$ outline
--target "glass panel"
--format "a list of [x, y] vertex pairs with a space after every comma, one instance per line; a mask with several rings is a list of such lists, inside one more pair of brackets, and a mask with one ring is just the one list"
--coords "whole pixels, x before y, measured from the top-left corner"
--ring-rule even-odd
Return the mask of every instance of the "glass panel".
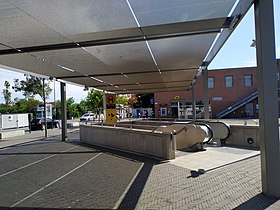
[[214, 88], [214, 77], [209, 77], [208, 80], [208, 88]]
[[252, 75], [244, 75], [244, 83], [246, 87], [252, 86], [253, 84]]
[[225, 86], [228, 87], [233, 87], [233, 76], [226, 76], [225, 79]]

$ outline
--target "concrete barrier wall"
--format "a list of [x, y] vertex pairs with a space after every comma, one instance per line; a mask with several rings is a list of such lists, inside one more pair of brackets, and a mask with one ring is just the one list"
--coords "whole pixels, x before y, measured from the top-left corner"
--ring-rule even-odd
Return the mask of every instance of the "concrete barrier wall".
[[231, 125], [231, 132], [230, 136], [226, 139], [226, 144], [241, 146], [246, 146], [255, 148], [259, 148], [260, 146], [260, 141], [258, 133], [259, 129], [259, 126], [253, 126], [235, 125]]
[[80, 141], [87, 143], [116, 149], [125, 150], [131, 152], [144, 154], [164, 159], [175, 159], [175, 151], [172, 142], [171, 134], [165, 133], [154, 133], [146, 131], [139, 131], [131, 129], [123, 128], [117, 128], [106, 126], [101, 127], [101, 126], [80, 125]]

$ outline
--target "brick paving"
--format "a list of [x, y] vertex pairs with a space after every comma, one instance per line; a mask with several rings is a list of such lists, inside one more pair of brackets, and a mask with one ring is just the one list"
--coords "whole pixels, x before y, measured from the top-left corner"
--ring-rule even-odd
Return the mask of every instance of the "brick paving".
[[60, 135], [40, 140], [8, 147], [0, 150], [0, 209], [6, 209], [12, 206], [16, 209], [97, 209], [110, 209], [114, 208], [123, 209], [236, 209], [270, 209], [275, 210], [280, 208], [280, 201], [261, 195], [260, 164], [260, 155], [255, 155], [218, 168], [213, 170], [197, 171], [176, 165], [172, 162], [161, 162], [138, 156], [97, 147], [90, 147], [79, 143], [79, 132], [73, 132], [68, 134], [69, 139], [67, 143], [60, 142]]

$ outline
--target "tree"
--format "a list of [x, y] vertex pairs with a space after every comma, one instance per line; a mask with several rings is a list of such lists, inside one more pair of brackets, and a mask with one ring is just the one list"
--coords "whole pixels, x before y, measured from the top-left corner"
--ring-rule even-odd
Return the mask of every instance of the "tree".
[[128, 103], [131, 107], [132, 108], [137, 105], [138, 101], [138, 97], [136, 95], [132, 95], [128, 100]]
[[34, 117], [35, 115], [36, 117], [36, 106], [41, 103], [40, 101], [33, 98], [25, 99], [17, 99], [16, 97], [15, 102], [15, 103], [13, 107], [13, 113], [32, 113]]
[[73, 97], [69, 98], [66, 100], [67, 117], [69, 119], [71, 119], [73, 117], [74, 109], [75, 101]]
[[12, 103], [11, 97], [10, 86], [11, 86], [9, 82], [7, 81], [4, 82], [5, 89], [3, 89], [3, 93], [6, 106], [7, 105], [8, 105]]
[[[26, 80], [22, 80], [16, 79], [14, 80], [14, 84], [13, 89], [17, 92], [22, 92], [25, 97], [28, 98], [34, 98], [35, 95], [39, 95], [42, 99], [44, 99], [43, 90], [43, 79], [39, 77], [34, 76], [25, 74]], [[49, 80], [45, 80], [45, 86], [44, 84], [45, 93], [45, 97], [48, 98], [52, 90], [49, 85]]]
[[[85, 101], [83, 100], [79, 103], [75, 103], [74, 98], [72, 97], [66, 100], [67, 118], [69, 119], [73, 117], [73, 118], [77, 118], [81, 116], [86, 112], [86, 108]], [[58, 100], [56, 102], [56, 108], [57, 110], [56, 115], [56, 119], [60, 119], [61, 117], [61, 102], [62, 101]]]
[[127, 96], [125, 95], [117, 95], [116, 98], [116, 104], [117, 106], [124, 105], [128, 105], [128, 100], [129, 100]]
[[94, 90], [90, 90], [85, 100], [85, 104], [87, 107], [87, 111], [90, 111], [88, 110], [95, 112], [99, 114], [103, 108], [103, 97], [104, 93], [100, 91]]

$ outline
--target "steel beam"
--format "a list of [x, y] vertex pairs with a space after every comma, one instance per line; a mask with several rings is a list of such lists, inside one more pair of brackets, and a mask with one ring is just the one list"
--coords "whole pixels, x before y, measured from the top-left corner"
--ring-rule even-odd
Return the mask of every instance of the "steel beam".
[[278, 115], [279, 117], [278, 108], [278, 93], [277, 72], [275, 48], [275, 39], [273, 9], [273, 0], [255, 0], [255, 22], [256, 38], [257, 60], [257, 72], [258, 90], [259, 94], [258, 98], [259, 104], [259, 117], [260, 127], [259, 134], [260, 140], [261, 162], [262, 188], [263, 193], [272, 197], [280, 197], [280, 157], [279, 130]]

